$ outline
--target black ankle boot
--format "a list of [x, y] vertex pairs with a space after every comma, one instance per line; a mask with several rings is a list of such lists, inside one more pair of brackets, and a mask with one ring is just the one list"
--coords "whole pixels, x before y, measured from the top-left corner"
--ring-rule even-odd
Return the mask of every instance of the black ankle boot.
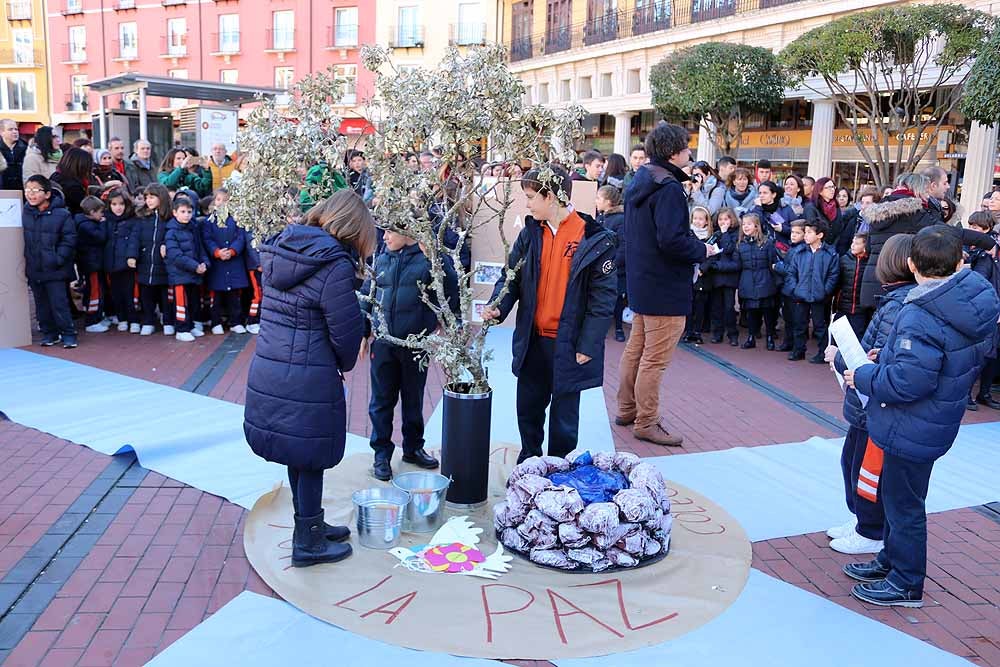
[[747, 340], [741, 345], [741, 349], [751, 349], [756, 347], [756, 344], [754, 336], [748, 336]]
[[977, 402], [992, 409], [996, 410], [1000, 410], [1000, 402], [995, 401], [989, 391], [985, 393], [980, 393], [977, 397]]
[[392, 478], [392, 471], [390, 463], [390, 458], [386, 456], [380, 456], [376, 453], [373, 466], [373, 476], [380, 481], [390, 481]]
[[294, 522], [292, 563], [293, 567], [306, 567], [317, 564], [337, 562], [351, 555], [352, 549], [350, 545], [332, 542], [327, 539], [326, 528], [323, 510], [319, 514], [308, 517], [294, 516]]
[[422, 448], [403, 455], [402, 460], [407, 463], [413, 464], [425, 469], [435, 469], [439, 467], [439, 461], [435, 458], [431, 456]]
[[766, 349], [769, 351], [775, 351], [775, 344], [774, 337], [769, 335], [766, 339]]

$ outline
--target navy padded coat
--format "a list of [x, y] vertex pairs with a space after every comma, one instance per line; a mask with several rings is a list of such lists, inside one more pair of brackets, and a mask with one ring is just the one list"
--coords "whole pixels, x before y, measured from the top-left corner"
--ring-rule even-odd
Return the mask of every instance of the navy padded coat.
[[169, 285], [198, 285], [202, 284], [203, 274], [197, 274], [198, 265], [204, 263], [207, 267], [211, 263], [201, 241], [199, 231], [194, 220], [183, 224], [172, 218], [167, 224], [165, 243], [167, 249], [166, 266], [168, 277]]
[[705, 260], [701, 265], [702, 271], [706, 273], [711, 288], [725, 287], [736, 289], [739, 285], [740, 268], [739, 261], [735, 254], [738, 238], [738, 231], [734, 228], [722, 233], [717, 245], [721, 252]]
[[342, 374], [354, 368], [365, 328], [356, 291], [356, 261], [351, 252], [321, 228], [292, 224], [260, 248], [263, 267], [263, 297], [260, 332], [248, 377], [244, 429], [250, 448], [263, 459], [299, 469], [321, 470], [336, 466], [343, 458], [346, 435], [346, 406]]
[[[201, 236], [205, 251], [211, 259], [211, 266], [207, 273], [206, 285], [210, 290], [218, 292], [247, 288], [249, 283], [245, 257], [247, 239], [243, 229], [238, 226], [232, 216], [228, 216], [221, 227], [215, 215], [201, 221]], [[220, 251], [227, 248], [237, 253], [228, 260], [222, 260], [219, 256]]]
[[134, 232], [135, 218], [119, 218], [109, 211], [106, 213], [107, 233], [107, 238], [104, 248], [104, 267], [106, 272], [117, 272], [130, 270], [127, 263], [129, 256], [131, 238]]
[[772, 268], [778, 261], [777, 252], [772, 241], [768, 238], [761, 246], [751, 239], [746, 239], [737, 245], [735, 256], [738, 260], [741, 268], [739, 283], [739, 298], [744, 301], [758, 301], [775, 296], [778, 292], [777, 284]]
[[74, 260], [77, 237], [77, 230], [72, 216], [64, 206], [62, 195], [53, 189], [47, 210], [41, 211], [26, 202], [22, 210], [22, 224], [24, 239], [25, 272], [29, 282], [69, 281], [75, 279]]
[[159, 251], [164, 242], [166, 231], [167, 221], [160, 218], [158, 213], [154, 211], [152, 216], [136, 218], [133, 223], [133, 232], [130, 238], [129, 245], [128, 258], [137, 258], [136, 277], [139, 284], [150, 286], [163, 286], [168, 284], [168, 279], [165, 261]]
[[788, 255], [785, 261], [786, 273], [783, 292], [791, 296], [797, 301], [811, 303], [822, 303], [835, 292], [839, 284], [840, 268], [840, 258], [833, 247], [824, 243], [814, 253], [808, 245], [803, 244], [802, 249]]
[[[873, 349], [880, 349], [884, 346], [898, 314], [903, 307], [905, 298], [916, 284], [911, 282], [883, 286], [884, 294], [878, 299], [879, 305], [860, 342], [866, 353]], [[846, 421], [851, 425], [867, 431], [867, 414], [855, 390], [847, 388], [843, 405], [843, 414]], [[837, 370], [842, 374], [847, 368], [842, 356], [838, 351], [835, 363]]]
[[970, 270], [962, 270], [946, 279], [925, 282], [910, 291], [879, 355], [879, 363], [861, 366], [854, 372], [857, 389], [871, 398], [868, 404], [868, 429], [872, 440], [887, 453], [912, 462], [929, 463], [944, 455], [953, 443], [965, 412], [970, 389], [978, 377], [1000, 315], [1000, 300], [990, 284], [979, 274]]
[[73, 218], [77, 228], [77, 245], [76, 260], [78, 268], [81, 274], [104, 271], [104, 250], [108, 235], [107, 222], [104, 220], [96, 221], [81, 213], [77, 213]]

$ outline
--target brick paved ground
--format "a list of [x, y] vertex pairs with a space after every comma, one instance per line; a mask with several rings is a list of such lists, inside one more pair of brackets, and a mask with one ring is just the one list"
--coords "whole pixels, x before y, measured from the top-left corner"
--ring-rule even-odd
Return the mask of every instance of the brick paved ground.
[[[148, 473], [10, 654], [0, 648], [4, 665], [140, 665], [245, 589], [273, 596], [249, 566], [242, 548], [243, 509], [154, 473]], [[822, 533], [755, 543], [753, 567], [982, 665], [1000, 666], [1000, 516], [983, 510], [965, 509], [930, 516], [927, 605], [921, 610], [887, 610], [862, 605], [849, 596], [850, 582], [837, 572], [850, 558], [830, 551]], [[731, 367], [728, 371], [699, 352], [682, 346], [677, 352], [662, 388], [664, 423], [686, 436], [683, 449], [660, 448], [635, 441], [628, 429], [612, 426], [616, 447], [645, 455], [662, 455], [804, 440], [810, 436], [837, 437], [835, 426], [810, 416], [810, 408], [839, 418], [838, 390], [825, 367], [785, 361], [780, 353], [706, 345], [706, 349]], [[109, 457], [15, 424], [0, 422], [0, 576], [8, 572], [108, 463]], [[84, 336], [78, 350], [47, 349], [44, 353], [177, 387], [181, 386], [223, 341], [211, 335], [187, 346], [159, 335], [148, 338], [111, 333], [101, 336]], [[211, 390], [210, 396], [240, 403], [254, 344], [251, 339]], [[363, 359], [349, 377], [350, 431], [367, 436], [368, 366]], [[618, 361], [624, 345], [608, 340], [605, 395], [610, 416], [614, 416]], [[424, 412], [429, 415], [441, 394], [442, 374], [433, 368]], [[794, 396], [789, 402], [759, 389], [761, 381]], [[998, 420], [1000, 414], [983, 408], [966, 421]], [[525, 667], [549, 663], [514, 660]]]

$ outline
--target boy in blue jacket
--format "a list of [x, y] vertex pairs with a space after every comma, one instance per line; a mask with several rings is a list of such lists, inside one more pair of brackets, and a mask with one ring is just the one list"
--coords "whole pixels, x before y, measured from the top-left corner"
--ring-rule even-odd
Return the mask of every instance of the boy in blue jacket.
[[986, 280], [974, 271], [962, 270], [962, 239], [942, 224], [922, 229], [914, 238], [909, 263], [918, 285], [910, 291], [878, 356], [878, 362], [844, 372], [845, 382], [870, 398], [867, 405], [869, 437], [882, 452], [883, 462], [868, 469], [883, 501], [885, 513], [884, 548], [872, 562], [847, 564], [844, 573], [861, 582], [851, 591], [859, 600], [882, 606], [922, 607], [927, 537], [925, 502], [934, 461], [944, 455], [953, 444], [964, 414], [967, 395], [978, 374], [1000, 316], [1000, 299]]
[[808, 321], [812, 320], [814, 337], [820, 342], [817, 354], [809, 359], [810, 363], [818, 364], [825, 363], [824, 356], [828, 323], [827, 304], [839, 284], [839, 257], [833, 247], [824, 243], [824, 237], [829, 229], [823, 220], [807, 221], [804, 227], [804, 248], [789, 255], [786, 259], [787, 274], [785, 280], [784, 292], [793, 298], [793, 316], [794, 346], [788, 357], [792, 361], [805, 359]]
[[[376, 339], [372, 345], [370, 354], [371, 394], [369, 412], [372, 425], [370, 444], [374, 452], [373, 474], [378, 480], [387, 481], [392, 478], [391, 461], [393, 450], [393, 416], [397, 400], [402, 402], [403, 461], [427, 469], [436, 469], [440, 463], [424, 450], [423, 401], [428, 369], [414, 354], [414, 350]], [[431, 285], [431, 263], [415, 239], [386, 229], [384, 236], [386, 251], [378, 255], [374, 263], [375, 297], [380, 306], [375, 312], [376, 326], [383, 323], [393, 337], [404, 339], [411, 334], [430, 333], [438, 328], [437, 314], [421, 299], [421, 285]], [[449, 257], [444, 256], [445, 293], [452, 311], [456, 314], [460, 311], [456, 273]], [[362, 294], [370, 294], [370, 282], [362, 287]], [[372, 305], [366, 302], [362, 306], [371, 313]]]
[[195, 310], [200, 298], [199, 289], [210, 262], [202, 242], [201, 236], [193, 221], [194, 213], [193, 203], [185, 197], [176, 197], [172, 206], [174, 217], [168, 222], [165, 237], [166, 256], [165, 260], [169, 284], [174, 289], [176, 320], [176, 340], [184, 342], [193, 342], [195, 338], [204, 334], [194, 328]]
[[74, 219], [77, 229], [77, 255], [76, 260], [79, 277], [83, 283], [85, 319], [86, 331], [90, 333], [103, 333], [109, 330], [109, 320], [104, 320], [106, 298], [104, 286], [105, 282], [104, 249], [107, 239], [107, 224], [105, 218], [106, 204], [96, 196], [87, 196], [80, 203], [82, 212], [75, 215]]

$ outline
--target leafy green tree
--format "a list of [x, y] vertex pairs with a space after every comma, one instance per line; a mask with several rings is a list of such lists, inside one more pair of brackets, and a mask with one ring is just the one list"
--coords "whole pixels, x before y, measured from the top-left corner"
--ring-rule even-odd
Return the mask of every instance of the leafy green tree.
[[1000, 119], [1000, 51], [1000, 31], [995, 31], [978, 55], [966, 84], [960, 108], [965, 115], [985, 125], [992, 126]]
[[962, 99], [972, 66], [994, 30], [995, 19], [988, 14], [954, 4], [909, 4], [865, 11], [845, 16], [806, 33], [788, 45], [778, 56], [792, 86], [803, 87], [835, 102], [838, 114], [853, 132], [853, 140], [869, 165], [880, 187], [891, 184], [897, 174], [913, 170], [936, 140], [941, 127]]
[[698, 117], [701, 123], [710, 133], [718, 149], [727, 155], [739, 149], [747, 117], [756, 113], [768, 113], [780, 105], [783, 99], [784, 79], [774, 54], [767, 49], [740, 44], [707, 42], [672, 53], [651, 69], [650, 78], [654, 107], [665, 117]]

